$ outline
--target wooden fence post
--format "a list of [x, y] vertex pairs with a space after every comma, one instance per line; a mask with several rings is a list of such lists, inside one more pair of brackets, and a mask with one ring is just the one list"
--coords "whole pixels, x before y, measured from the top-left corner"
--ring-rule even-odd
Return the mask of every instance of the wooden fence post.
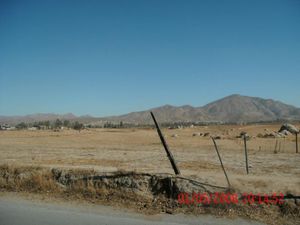
[[215, 149], [217, 153], [220, 163], [226, 178], [228, 185], [229, 189], [231, 186], [231, 185], [229, 181], [229, 179], [226, 172], [222, 162], [221, 156], [220, 156], [217, 145], [214, 138], [212, 137], [211, 137], [215, 147]]
[[154, 122], [159, 136], [163, 146], [167, 154], [168, 158], [170, 161], [173, 169], [176, 175], [179, 175], [180, 173], [180, 171], [176, 164], [175, 160], [170, 150], [169, 149], [167, 144], [162, 133], [158, 124], [154, 116], [153, 112], [150, 112], [151, 115]]
[[296, 134], [296, 153], [298, 153], [298, 133], [296, 132], [295, 136]]
[[278, 139], [276, 137], [275, 142], [276, 140], [275, 145], [274, 152], [275, 154], [278, 153], [277, 151]]
[[249, 174], [248, 161], [248, 156], [247, 147], [247, 143], [245, 142], [247, 142], [246, 138], [246, 134], [244, 135], [243, 136], [244, 142], [245, 156], [246, 166], [246, 170], [247, 174]]

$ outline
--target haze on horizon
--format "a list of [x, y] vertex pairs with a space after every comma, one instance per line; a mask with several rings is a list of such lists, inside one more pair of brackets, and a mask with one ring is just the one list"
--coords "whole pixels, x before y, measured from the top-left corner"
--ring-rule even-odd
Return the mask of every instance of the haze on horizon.
[[223, 1], [120, 1], [48, 1], [4, 1], [0, 2], [0, 115], [23, 115], [35, 113], [73, 113], [77, 115], [89, 114], [95, 116], [119, 115], [134, 111], [139, 111], [167, 104], [202, 106], [210, 102], [232, 94], [269, 98], [300, 107], [300, 2], [295, 0], [279, 1], [268, 0], [245, 2], [235, 0]]

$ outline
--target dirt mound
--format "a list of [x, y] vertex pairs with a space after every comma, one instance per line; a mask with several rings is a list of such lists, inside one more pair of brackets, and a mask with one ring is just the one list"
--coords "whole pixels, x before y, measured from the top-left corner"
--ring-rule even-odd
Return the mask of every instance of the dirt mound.
[[126, 172], [104, 173], [99, 173], [92, 171], [81, 171], [53, 169], [51, 171], [56, 182], [57, 182], [65, 188], [71, 188], [83, 184], [86, 186], [89, 184], [98, 189], [116, 190], [124, 192], [130, 192], [146, 196], [156, 196], [161, 195], [170, 198], [176, 199], [179, 193], [185, 192], [189, 193], [196, 192], [205, 192], [210, 193], [220, 191], [225, 191], [226, 189], [222, 187], [213, 186], [208, 184], [204, 184], [193, 180], [168, 174], [152, 174], [142, 173]]

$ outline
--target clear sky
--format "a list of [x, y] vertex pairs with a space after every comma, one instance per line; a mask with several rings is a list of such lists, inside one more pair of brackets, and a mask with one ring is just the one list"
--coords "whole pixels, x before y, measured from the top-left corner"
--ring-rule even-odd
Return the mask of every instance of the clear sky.
[[236, 93], [244, 95], [275, 99], [300, 107], [300, 0], [235, 0], [199, 0], [195, 1], [155, 0], [112, 0], [66, 1], [62, 0], [28, 1], [0, 0], [0, 115], [22, 115], [34, 113], [64, 113], [71, 112], [77, 115], [89, 114], [95, 116], [115, 115], [142, 110], [166, 104], [201, 106], [211, 101]]

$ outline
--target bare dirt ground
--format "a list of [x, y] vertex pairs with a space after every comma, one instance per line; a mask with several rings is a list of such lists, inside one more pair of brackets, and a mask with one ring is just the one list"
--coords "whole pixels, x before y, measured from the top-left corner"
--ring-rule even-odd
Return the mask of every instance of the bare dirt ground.
[[[266, 128], [270, 131], [277, 131], [281, 125], [270, 125], [228, 126], [213, 126], [178, 129], [171, 130], [163, 129], [164, 134], [183, 176], [190, 177], [206, 183], [225, 187], [227, 184], [210, 137], [193, 136], [193, 133], [209, 133], [214, 136], [220, 135], [222, 139], [216, 140], [231, 183], [236, 190], [243, 192], [264, 193], [269, 194], [281, 192], [285, 194], [289, 192], [296, 195], [300, 195], [300, 154], [295, 154], [295, 136], [291, 135], [287, 138], [256, 138], [258, 133], [264, 134]], [[173, 173], [172, 169], [157, 134], [155, 129], [88, 129], [80, 132], [72, 130], [64, 130], [59, 132], [49, 131], [0, 131], [0, 164], [19, 166], [37, 166], [55, 168], [72, 168], [91, 169], [102, 172], [129, 171], [152, 173]], [[246, 175], [243, 141], [235, 137], [242, 131], [247, 131], [252, 138], [247, 142], [249, 154], [250, 175]], [[277, 154], [273, 152], [278, 139], [277, 148], [281, 150]], [[176, 133], [178, 137], [171, 137]]]

